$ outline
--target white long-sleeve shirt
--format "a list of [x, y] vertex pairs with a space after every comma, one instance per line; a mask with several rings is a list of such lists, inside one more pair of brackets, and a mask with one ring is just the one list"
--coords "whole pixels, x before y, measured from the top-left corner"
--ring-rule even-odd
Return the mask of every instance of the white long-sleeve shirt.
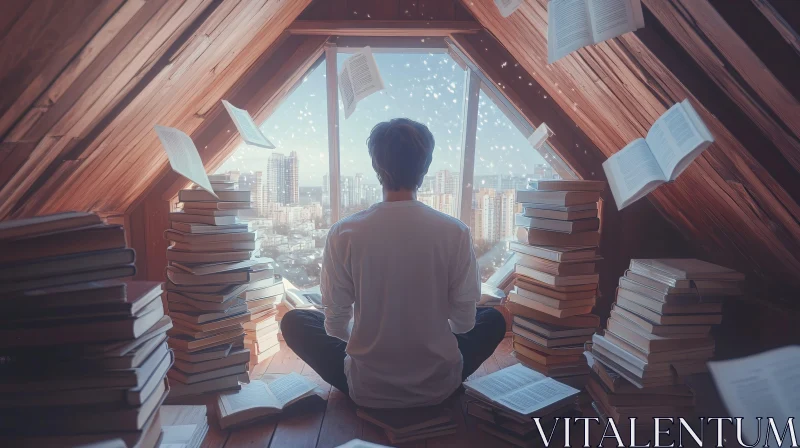
[[420, 406], [440, 403], [461, 385], [462, 360], [454, 333], [465, 333], [475, 326], [476, 303], [480, 297], [480, 281], [469, 229], [464, 223], [414, 200], [378, 203], [335, 224], [329, 232], [324, 252], [321, 279], [322, 302], [325, 307], [325, 327], [328, 334], [348, 342], [346, 350], [345, 369], [351, 398], [360, 406], [383, 408]]

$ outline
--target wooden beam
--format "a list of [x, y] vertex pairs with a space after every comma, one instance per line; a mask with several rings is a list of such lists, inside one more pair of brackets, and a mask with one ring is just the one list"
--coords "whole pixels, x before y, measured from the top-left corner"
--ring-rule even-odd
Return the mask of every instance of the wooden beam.
[[337, 50], [344, 53], [355, 52], [366, 46], [370, 46], [373, 53], [377, 53], [381, 52], [386, 53], [440, 53], [446, 51], [448, 47], [445, 41], [445, 37], [428, 37], [424, 38], [416, 37], [354, 36], [338, 36], [332, 38], [331, 41], [336, 44]]
[[363, 36], [423, 37], [446, 37], [454, 34], [475, 33], [483, 29], [477, 22], [465, 21], [428, 21], [406, 20], [352, 20], [330, 21], [317, 21], [297, 20], [286, 29], [292, 34], [304, 35]]

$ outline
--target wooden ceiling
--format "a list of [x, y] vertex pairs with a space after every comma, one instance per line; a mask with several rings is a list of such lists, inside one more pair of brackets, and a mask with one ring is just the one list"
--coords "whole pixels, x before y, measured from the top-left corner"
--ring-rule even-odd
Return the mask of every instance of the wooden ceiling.
[[[198, 146], [209, 167], [219, 163], [232, 147], [230, 137], [220, 134], [229, 123], [221, 123], [219, 100], [241, 91], [242, 85], [258, 83], [259, 75], [269, 84], [248, 108], [260, 119], [266, 117], [290, 88], [289, 82], [319, 54], [322, 41], [287, 41], [287, 28], [296, 20], [422, 20], [437, 23], [477, 20], [485, 31], [460, 37], [455, 42], [481, 51], [481, 39], [497, 40], [517, 63], [498, 68], [496, 75], [506, 79], [520, 109], [542, 117], [550, 107], [577, 127], [574, 137], [561, 130], [561, 152], [584, 177], [602, 176], [596, 163], [647, 132], [652, 122], [672, 104], [689, 97], [717, 140], [676, 182], [662, 187], [648, 197], [657, 210], [712, 260], [756, 275], [779, 292], [800, 288], [800, 110], [798, 106], [800, 62], [800, 3], [793, 0], [644, 0], [646, 28], [577, 52], [551, 65], [546, 64], [546, 0], [529, 0], [508, 19], [501, 18], [492, 0], [198, 0], [11, 0], [0, 3], [0, 219], [74, 209], [121, 215], [163, 199], [163, 192], [177, 188], [152, 128], [155, 123], [180, 128], [204, 144]], [[262, 67], [269, 60], [264, 54], [285, 54], [288, 48], [298, 48], [309, 60], [295, 61], [284, 72]], [[630, 216], [636, 209], [619, 213]]]

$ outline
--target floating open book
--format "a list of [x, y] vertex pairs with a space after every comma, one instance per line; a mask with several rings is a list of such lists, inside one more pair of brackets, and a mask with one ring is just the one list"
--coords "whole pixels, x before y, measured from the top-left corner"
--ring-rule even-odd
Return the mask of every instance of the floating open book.
[[644, 27], [644, 22], [640, 0], [549, 0], [548, 5], [548, 63], [552, 63], [578, 49], [592, 44], [596, 44], [634, 30]]
[[314, 395], [317, 385], [308, 379], [296, 373], [291, 373], [268, 383], [262, 380], [256, 380], [244, 386], [238, 391], [220, 394], [217, 401], [217, 414], [219, 418], [219, 425], [223, 429], [248, 423], [264, 417], [281, 413], [287, 407], [303, 399]]
[[344, 106], [346, 120], [355, 110], [357, 103], [372, 94], [384, 89], [384, 84], [380, 74], [374, 57], [369, 46], [360, 50], [344, 61], [342, 70], [338, 80], [340, 92]]
[[620, 210], [656, 189], [661, 184], [675, 180], [714, 140], [712, 135], [688, 100], [684, 100], [668, 109], [653, 125], [645, 138], [636, 139], [603, 163], [603, 167], [616, 203]]

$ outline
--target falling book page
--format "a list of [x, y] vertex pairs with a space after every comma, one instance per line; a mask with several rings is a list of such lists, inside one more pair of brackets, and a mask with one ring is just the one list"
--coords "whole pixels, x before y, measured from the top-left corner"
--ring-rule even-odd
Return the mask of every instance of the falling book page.
[[661, 184], [675, 180], [715, 139], [687, 99], [679, 103], [674, 105], [661, 116], [653, 125], [645, 138], [636, 139], [604, 162], [603, 167], [613, 196], [619, 210], [624, 208], [653, 191]]
[[[743, 417], [743, 428], [744, 442], [749, 445], [758, 444], [762, 435], [769, 434], [771, 439], [773, 435], [772, 430], [767, 421], [767, 417], [773, 417], [778, 434], [782, 434], [789, 418], [794, 417], [794, 434], [800, 439], [800, 353], [800, 346], [788, 346], [743, 358], [724, 361], [709, 362], [708, 367], [727, 410], [731, 416]], [[788, 430], [779, 446], [792, 446], [792, 441]], [[759, 432], [757, 417], [762, 417], [761, 428]], [[762, 442], [766, 447], [767, 439]]]
[[520, 7], [524, 0], [495, 0], [495, 4], [503, 17], [508, 17], [515, 11]]
[[365, 47], [351, 56], [344, 62], [342, 71], [339, 75], [339, 88], [345, 110], [345, 119], [347, 119], [354, 111], [358, 102], [372, 94], [384, 89], [384, 84], [380, 74], [374, 57], [371, 51], [370, 47]]
[[548, 0], [548, 63], [552, 63], [578, 49], [592, 44], [596, 44], [634, 30], [644, 27], [641, 0]]
[[552, 132], [544, 122], [539, 127], [538, 126], [528, 139], [528, 140], [535, 149], [540, 149], [547, 139], [553, 135]]
[[520, 364], [517, 364], [478, 379], [464, 383], [465, 388], [474, 392], [490, 401], [501, 405], [521, 415], [529, 415], [539, 410], [567, 399], [579, 393], [576, 389], [558, 382]]
[[237, 108], [227, 101], [221, 100], [244, 141], [248, 144], [268, 149], [276, 149], [275, 145], [270, 142], [263, 134], [256, 124], [251, 116], [246, 110]]
[[213, 190], [196, 147], [191, 138], [183, 132], [177, 129], [156, 125], [155, 130], [169, 159], [170, 165], [174, 171], [198, 185], [215, 197], [217, 197]]

